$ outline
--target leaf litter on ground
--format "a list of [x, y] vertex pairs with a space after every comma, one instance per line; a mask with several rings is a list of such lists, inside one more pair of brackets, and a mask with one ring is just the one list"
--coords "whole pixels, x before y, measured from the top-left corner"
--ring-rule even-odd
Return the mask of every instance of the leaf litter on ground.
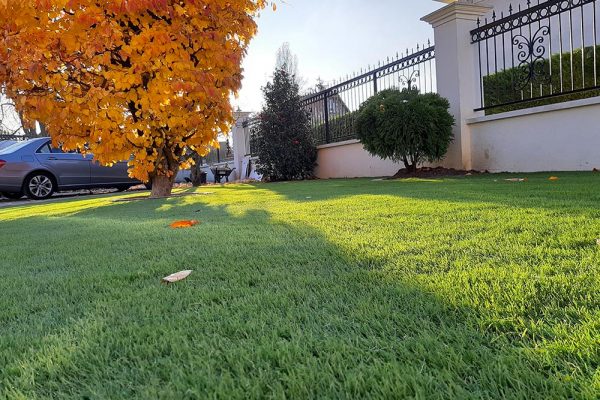
[[162, 278], [161, 282], [167, 284], [173, 283], [184, 280], [185, 279], [194, 271], [192, 270], [185, 270], [170, 275], [166, 277]]
[[170, 227], [174, 229], [189, 228], [199, 224], [200, 222], [196, 220], [179, 220], [181, 221], [176, 221], [170, 224]]

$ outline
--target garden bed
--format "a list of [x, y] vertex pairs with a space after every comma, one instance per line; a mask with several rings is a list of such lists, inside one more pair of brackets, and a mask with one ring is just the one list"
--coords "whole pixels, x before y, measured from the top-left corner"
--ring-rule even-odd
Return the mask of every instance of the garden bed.
[[406, 169], [400, 169], [391, 179], [421, 178], [438, 178], [456, 176], [469, 176], [481, 174], [481, 171], [469, 170], [469, 171], [450, 168], [438, 167], [422, 167], [424, 168], [419, 168], [414, 172], [410, 172]]

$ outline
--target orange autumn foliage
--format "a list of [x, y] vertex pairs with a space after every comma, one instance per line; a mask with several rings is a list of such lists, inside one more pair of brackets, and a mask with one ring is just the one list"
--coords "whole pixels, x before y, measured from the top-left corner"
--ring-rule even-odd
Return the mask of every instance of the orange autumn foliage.
[[171, 224], [170, 223], [170, 227], [175, 229], [184, 228], [188, 228], [199, 224], [199, 221], [195, 220], [183, 220], [181, 221], [176, 221]]
[[227, 132], [233, 121], [230, 97], [240, 89], [242, 77], [241, 63], [250, 40], [258, 30], [254, 19], [267, 4], [266, 0], [0, 0], [0, 84], [27, 121], [41, 121], [46, 125], [55, 145], [61, 144], [67, 150], [79, 149], [84, 152], [91, 152], [96, 160], [105, 165], [129, 159], [130, 175], [143, 181], [153, 180], [156, 176], [172, 177], [178, 169], [189, 165], [188, 148], [204, 155], [213, 147], [218, 146], [218, 132]]

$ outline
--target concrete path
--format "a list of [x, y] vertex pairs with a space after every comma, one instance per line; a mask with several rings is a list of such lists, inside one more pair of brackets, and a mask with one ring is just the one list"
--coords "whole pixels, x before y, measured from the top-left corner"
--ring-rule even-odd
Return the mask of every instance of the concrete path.
[[[83, 198], [87, 197], [110, 194], [117, 194], [116, 190], [108, 190], [100, 189], [91, 191], [89, 190], [72, 191], [68, 192], [55, 193], [50, 199], [34, 201], [24, 197], [18, 200], [7, 199], [0, 196], [0, 208], [4, 208], [18, 206], [31, 206], [35, 205], [55, 202], [71, 198], [83, 197]], [[122, 193], [124, 194], [144, 191], [147, 189], [131, 189], [128, 191]]]

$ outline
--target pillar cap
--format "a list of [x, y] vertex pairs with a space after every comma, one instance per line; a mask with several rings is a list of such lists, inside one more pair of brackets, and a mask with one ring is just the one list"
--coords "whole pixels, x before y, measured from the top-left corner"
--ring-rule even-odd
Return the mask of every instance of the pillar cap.
[[454, 20], [460, 20], [475, 21], [482, 16], [492, 11], [494, 7], [485, 6], [474, 4], [474, 0], [435, 0], [445, 3], [449, 3], [448, 5], [421, 18], [421, 20], [430, 24], [434, 28]]

